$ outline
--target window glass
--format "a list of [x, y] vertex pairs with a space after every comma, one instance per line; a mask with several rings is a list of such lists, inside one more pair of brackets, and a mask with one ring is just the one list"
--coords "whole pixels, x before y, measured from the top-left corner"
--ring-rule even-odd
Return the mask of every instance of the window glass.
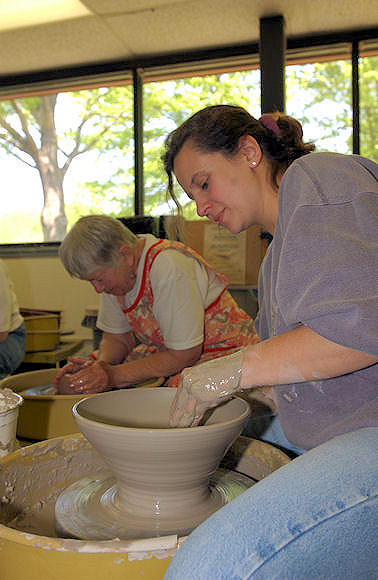
[[102, 212], [112, 215], [134, 215], [133, 96], [132, 87], [104, 87], [95, 89], [20, 98], [0, 102], [0, 154], [3, 182], [2, 208], [0, 214], [0, 243], [23, 243], [57, 241], [62, 240], [68, 228], [83, 214]]
[[[0, 100], [0, 159], [2, 170], [2, 206], [0, 212], [0, 244], [22, 244], [61, 240], [71, 225], [82, 215], [90, 213], [105, 213], [118, 217], [134, 216], [134, 163], [133, 92], [130, 75], [126, 78], [101, 80], [103, 87], [68, 92], [66, 86], [62, 92]], [[165, 215], [171, 212], [166, 200], [167, 181], [161, 160], [166, 136], [193, 113], [208, 105], [219, 104], [243, 105], [255, 117], [260, 117], [260, 74], [257, 63], [238, 63], [238, 70], [223, 67], [170, 72], [170, 78], [147, 71], [143, 85], [144, 215]], [[286, 111], [302, 122], [306, 140], [315, 141], [316, 149], [352, 153], [352, 67], [347, 44], [343, 51], [338, 50], [330, 56], [324, 46], [322, 56], [316, 55], [289, 60], [285, 68], [286, 80]], [[360, 153], [378, 161], [378, 120], [376, 112], [378, 65], [376, 52], [361, 49], [359, 64], [360, 96]], [[195, 206], [176, 184], [176, 193], [187, 219], [198, 219]]]
[[286, 110], [288, 114], [296, 118], [302, 123], [305, 140], [315, 142], [317, 151], [332, 151], [347, 154], [352, 153], [352, 86], [351, 59], [341, 59], [328, 62], [319, 62], [286, 66]]
[[[144, 147], [145, 215], [166, 215], [170, 210], [166, 202], [167, 181], [161, 160], [164, 149], [164, 142], [167, 135], [191, 115], [206, 106], [220, 104], [231, 104], [245, 107], [254, 116], [260, 117], [260, 75], [258, 70], [251, 70], [201, 76], [158, 82], [148, 82], [143, 85]], [[183, 208], [184, 217], [188, 219], [198, 219], [195, 206], [176, 183], [176, 194]]]
[[364, 57], [359, 59], [359, 79], [360, 101], [360, 154], [378, 162], [378, 116], [377, 112], [378, 90], [378, 56], [372, 56], [370, 57]]

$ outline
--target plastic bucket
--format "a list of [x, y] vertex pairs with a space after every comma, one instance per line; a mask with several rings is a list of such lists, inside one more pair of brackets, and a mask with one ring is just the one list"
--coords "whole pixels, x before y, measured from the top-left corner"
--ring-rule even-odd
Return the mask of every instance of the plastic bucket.
[[3, 457], [14, 451], [16, 446], [16, 436], [17, 424], [19, 412], [19, 408], [23, 401], [23, 397], [18, 394], [12, 392], [12, 397], [17, 397], [18, 400], [15, 406], [10, 409], [4, 411], [0, 411], [0, 457]]

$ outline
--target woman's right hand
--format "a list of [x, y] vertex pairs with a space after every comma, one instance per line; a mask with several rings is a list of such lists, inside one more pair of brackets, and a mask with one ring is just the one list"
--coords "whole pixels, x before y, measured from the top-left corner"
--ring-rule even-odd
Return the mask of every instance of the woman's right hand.
[[230, 399], [239, 388], [242, 364], [244, 354], [242, 349], [231, 354], [221, 357], [184, 369], [170, 412], [170, 427], [193, 427], [199, 424], [206, 410], [217, 406], [221, 403]]
[[54, 386], [59, 392], [59, 383], [62, 377], [67, 374], [73, 374], [77, 372], [85, 367], [92, 365], [95, 361], [91, 359], [78, 357], [74, 358], [75, 357], [68, 358], [68, 362], [57, 374], [54, 381]]

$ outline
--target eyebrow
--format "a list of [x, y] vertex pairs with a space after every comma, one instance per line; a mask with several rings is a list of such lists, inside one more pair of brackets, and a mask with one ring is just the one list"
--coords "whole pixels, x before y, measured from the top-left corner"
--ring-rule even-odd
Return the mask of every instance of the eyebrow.
[[193, 174], [190, 184], [190, 188], [195, 182], [195, 181], [201, 173], [204, 173], [204, 170], [200, 170]]

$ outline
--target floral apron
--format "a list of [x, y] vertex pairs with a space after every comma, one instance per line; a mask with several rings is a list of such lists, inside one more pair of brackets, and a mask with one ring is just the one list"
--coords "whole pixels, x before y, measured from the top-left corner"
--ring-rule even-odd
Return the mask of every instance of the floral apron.
[[[252, 318], [241, 309], [226, 289], [228, 282], [227, 276], [214, 271], [201, 255], [194, 250], [177, 241], [159, 240], [146, 253], [140, 290], [134, 302], [129, 308], [125, 309], [123, 303], [123, 297], [118, 297], [122, 310], [140, 343], [130, 354], [126, 360], [135, 360], [156, 352], [166, 350], [161, 332], [152, 310], [154, 298], [150, 278], [150, 272], [154, 261], [160, 252], [172, 249], [180, 251], [194, 258], [205, 266], [209, 273], [216, 276], [224, 285], [224, 289], [214, 302], [205, 309], [205, 329], [202, 355], [196, 364], [234, 352], [242, 347], [259, 341]], [[181, 372], [168, 378], [167, 382], [168, 386], [178, 387]]]

